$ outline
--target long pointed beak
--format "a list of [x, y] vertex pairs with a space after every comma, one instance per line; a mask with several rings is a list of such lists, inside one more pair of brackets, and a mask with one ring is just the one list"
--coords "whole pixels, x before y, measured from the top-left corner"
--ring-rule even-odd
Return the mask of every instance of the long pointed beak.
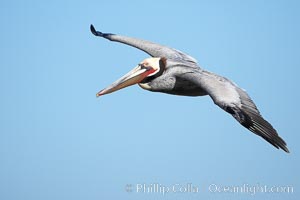
[[151, 73], [153, 73], [153, 71], [145, 68], [141, 68], [139, 65], [118, 80], [113, 83], [109, 86], [97, 93], [96, 96], [97, 97], [107, 94], [108, 94], [126, 87], [139, 83]]

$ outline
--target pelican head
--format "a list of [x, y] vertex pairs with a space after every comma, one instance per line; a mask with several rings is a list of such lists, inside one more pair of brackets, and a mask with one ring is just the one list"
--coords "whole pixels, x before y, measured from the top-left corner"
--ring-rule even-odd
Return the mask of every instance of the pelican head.
[[140, 63], [133, 69], [118, 80], [96, 94], [97, 97], [114, 92], [121, 89], [135, 84], [140, 84], [138, 85], [144, 89], [149, 90], [152, 88], [147, 84], [151, 81], [161, 75], [164, 71], [166, 66], [166, 58], [152, 57], [153, 58], [148, 58], [144, 60]]

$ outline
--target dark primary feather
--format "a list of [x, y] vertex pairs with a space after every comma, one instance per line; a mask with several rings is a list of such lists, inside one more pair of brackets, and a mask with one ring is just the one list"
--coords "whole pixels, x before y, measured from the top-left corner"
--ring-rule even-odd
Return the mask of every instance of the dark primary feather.
[[139, 39], [113, 34], [107, 33], [103, 33], [99, 31], [96, 31], [93, 25], [91, 25], [90, 28], [91, 32], [96, 36], [102, 37], [112, 41], [123, 43], [139, 49], [145, 52], [153, 57], [164, 57], [168, 59], [181, 60], [188, 62], [194, 63], [198, 62], [192, 57], [178, 50], [171, 48], [158, 44], [151, 42]]

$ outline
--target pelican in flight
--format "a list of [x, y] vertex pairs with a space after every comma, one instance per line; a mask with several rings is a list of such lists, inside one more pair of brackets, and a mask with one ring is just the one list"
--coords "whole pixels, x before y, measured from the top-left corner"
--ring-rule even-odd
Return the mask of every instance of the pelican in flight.
[[139, 49], [152, 56], [146, 59], [141, 62], [132, 70], [118, 80], [96, 94], [97, 97], [108, 94], [134, 84], [138, 84], [142, 88], [154, 92], [159, 92], [176, 95], [191, 96], [200, 96], [209, 95], [215, 104], [231, 115], [243, 126], [264, 139], [278, 149], [280, 148], [286, 152], [289, 152], [285, 142], [278, 134], [271, 124], [262, 117], [258, 109], [245, 90], [244, 90], [228, 79], [214, 73], [205, 70], [199, 67], [196, 60], [192, 57], [178, 50], [147, 41], [124, 36], [96, 31], [92, 24], [89, 29], [96, 36], [102, 37], [111, 41], [119, 42]]

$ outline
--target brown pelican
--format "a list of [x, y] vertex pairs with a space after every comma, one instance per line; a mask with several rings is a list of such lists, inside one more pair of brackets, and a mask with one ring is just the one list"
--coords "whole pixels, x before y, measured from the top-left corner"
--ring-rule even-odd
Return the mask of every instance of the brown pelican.
[[262, 116], [254, 103], [246, 92], [231, 81], [226, 78], [207, 71], [199, 67], [196, 60], [190, 56], [178, 50], [157, 44], [147, 41], [109, 33], [104, 33], [97, 31], [91, 24], [90, 28], [92, 33], [96, 36], [100, 36], [109, 40], [126, 44], [144, 51], [152, 57], [144, 60], [140, 63], [132, 70], [121, 78], [106, 88], [96, 94], [97, 97], [110, 93], [134, 84], [137, 84], [144, 89], [155, 92], [160, 92], [177, 95], [192, 96], [199, 96], [210, 95], [215, 104], [230, 114], [242, 125], [254, 133], [262, 137], [276, 148], [280, 148], [286, 152], [289, 152], [285, 142], [277, 133], [270, 123], [265, 120]]

